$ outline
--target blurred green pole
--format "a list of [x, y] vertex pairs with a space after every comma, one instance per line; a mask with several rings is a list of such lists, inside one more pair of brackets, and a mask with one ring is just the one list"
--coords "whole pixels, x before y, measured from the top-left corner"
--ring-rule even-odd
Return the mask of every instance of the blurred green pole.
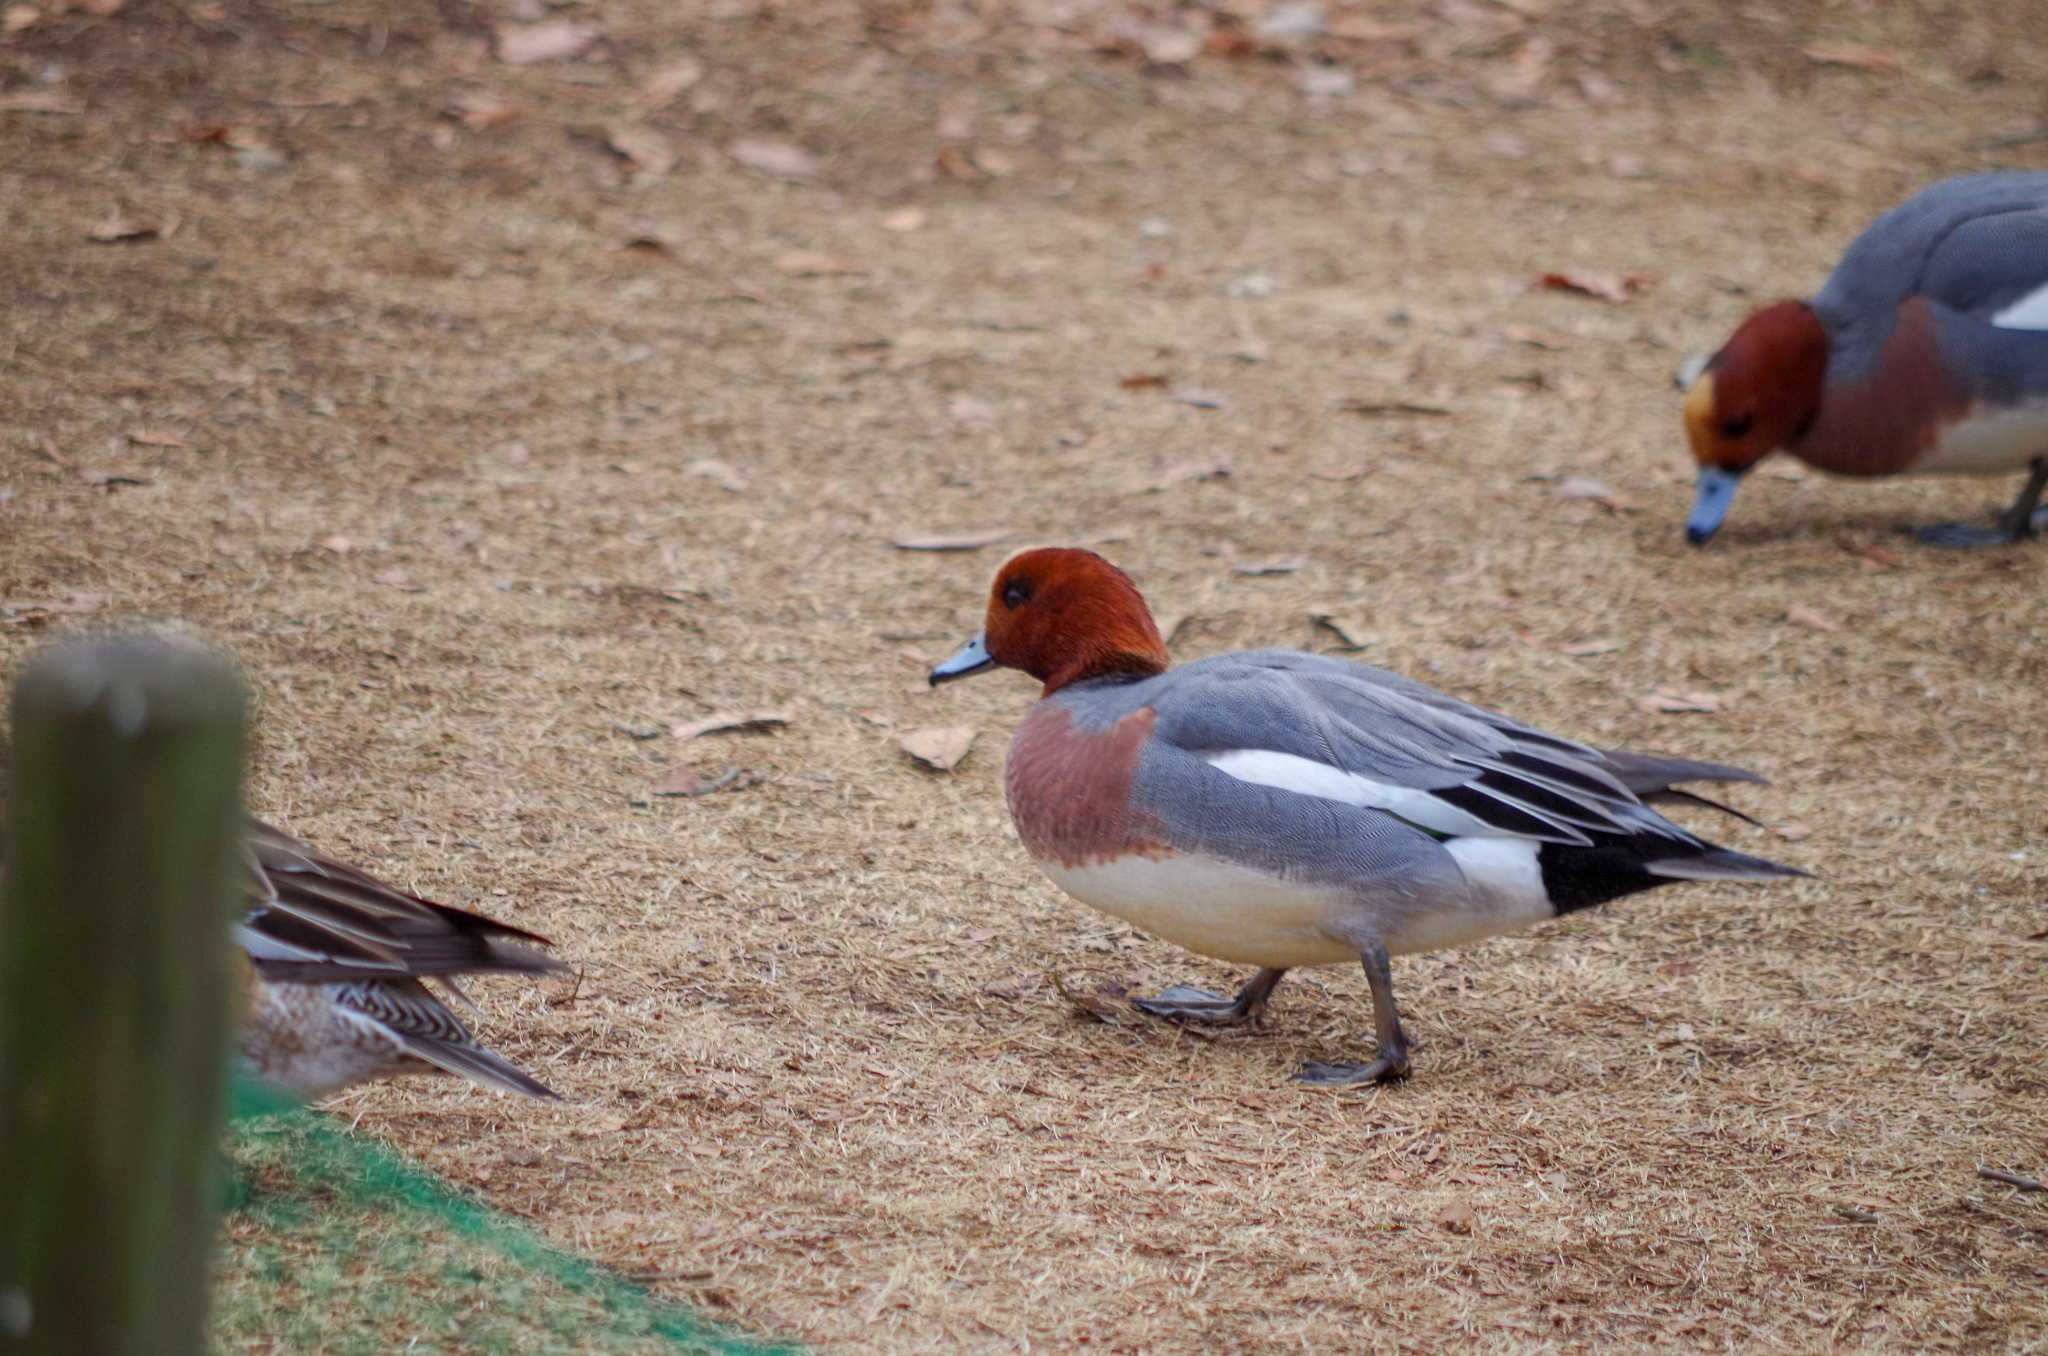
[[15, 686], [5, 879], [0, 886], [0, 1351], [76, 1356], [194, 1356], [203, 1351], [224, 1087], [237, 979], [229, 933], [243, 833], [239, 804], [246, 702], [241, 680], [226, 662], [194, 646], [133, 635], [72, 642], [38, 656]]

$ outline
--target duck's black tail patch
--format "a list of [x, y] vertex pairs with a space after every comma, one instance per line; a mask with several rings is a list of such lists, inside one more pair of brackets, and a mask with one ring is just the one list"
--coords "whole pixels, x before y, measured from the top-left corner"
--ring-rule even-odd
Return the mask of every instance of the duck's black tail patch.
[[1607, 838], [1588, 847], [1544, 843], [1537, 854], [1545, 890], [1557, 913], [1564, 914], [1682, 880], [1762, 880], [1806, 876], [1806, 872], [1761, 858], [1706, 844], [1692, 844], [1648, 835], [1630, 839]]

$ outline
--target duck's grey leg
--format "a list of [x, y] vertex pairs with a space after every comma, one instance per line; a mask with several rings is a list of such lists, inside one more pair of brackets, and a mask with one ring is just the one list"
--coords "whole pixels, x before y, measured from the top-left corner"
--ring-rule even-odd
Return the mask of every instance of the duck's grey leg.
[[1285, 969], [1261, 969], [1231, 1000], [1202, 989], [1179, 985], [1171, 986], [1155, 997], [1132, 999], [1132, 1006], [1148, 1015], [1191, 1024], [1225, 1026], [1238, 1025], [1259, 1020], [1273, 991], [1285, 973]]
[[2048, 457], [2040, 457], [2031, 463], [2028, 479], [2013, 503], [2001, 516], [1997, 528], [1988, 528], [1959, 523], [1940, 524], [1919, 529], [1914, 533], [1921, 542], [1931, 545], [1955, 548], [1973, 548], [2011, 544], [2048, 530], [2048, 510], [2040, 507], [2044, 489], [2048, 489]]
[[1365, 1064], [1309, 1062], [1295, 1075], [1297, 1080], [1311, 1085], [1340, 1087], [1405, 1078], [1410, 1071], [1410, 1049], [1393, 999], [1389, 958], [1384, 946], [1374, 942], [1360, 956], [1371, 991], [1378, 1044], [1376, 1058]]

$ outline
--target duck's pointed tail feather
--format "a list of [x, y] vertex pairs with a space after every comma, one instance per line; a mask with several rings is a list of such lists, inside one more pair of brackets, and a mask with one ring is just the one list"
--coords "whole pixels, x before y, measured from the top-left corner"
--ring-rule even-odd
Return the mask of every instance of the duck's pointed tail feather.
[[1673, 786], [1687, 782], [1743, 782], [1757, 784], [1768, 784], [1765, 778], [1748, 770], [1716, 763], [1622, 750], [1603, 750], [1602, 755], [1608, 770], [1631, 791], [1644, 798], [1670, 791]]
[[1698, 855], [1658, 859], [1644, 864], [1644, 869], [1651, 875], [1667, 879], [1708, 881], [1731, 880], [1757, 880], [1809, 877], [1809, 872], [1724, 848], [1712, 848]]
[[401, 1044], [407, 1053], [446, 1071], [465, 1077], [483, 1086], [545, 1100], [560, 1100], [559, 1095], [491, 1050], [476, 1044], [460, 1044], [408, 1033], [398, 1033]]
[[1692, 805], [1717, 811], [1756, 827], [1763, 827], [1760, 821], [1733, 807], [1710, 798], [1686, 791], [1671, 789], [1664, 789], [1637, 793], [1645, 803], [1656, 805]]

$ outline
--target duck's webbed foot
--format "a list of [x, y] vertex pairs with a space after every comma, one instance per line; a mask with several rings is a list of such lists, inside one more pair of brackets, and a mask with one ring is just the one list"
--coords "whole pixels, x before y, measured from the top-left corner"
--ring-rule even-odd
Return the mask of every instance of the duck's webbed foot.
[[1996, 527], [1981, 527], [1960, 523], [1940, 524], [1917, 529], [1914, 534], [1923, 544], [1951, 548], [1982, 548], [2012, 544], [2048, 531], [2048, 507], [2041, 506], [2042, 493], [2048, 489], [2048, 456], [2031, 462], [2028, 479], [2011, 506], [2002, 514]]
[[1208, 991], [1184, 985], [1171, 986], [1155, 997], [1131, 999], [1132, 1007], [1149, 1015], [1182, 1023], [1210, 1026], [1233, 1026], [1256, 1022], [1261, 1018], [1271, 994], [1285, 972], [1282, 968], [1262, 970], [1233, 997], [1228, 999]]
[[1296, 1081], [1312, 1086], [1329, 1087], [1343, 1087], [1398, 1080], [1407, 1077], [1411, 1067], [1407, 1048], [1384, 1050], [1371, 1061], [1363, 1064], [1308, 1061], [1294, 1076]]
[[1365, 1063], [1308, 1062], [1295, 1075], [1296, 1080], [1317, 1087], [1343, 1087], [1404, 1079], [1410, 1072], [1410, 1047], [1393, 1001], [1389, 958], [1383, 946], [1375, 943], [1362, 952], [1361, 959], [1371, 990], [1379, 1048], [1374, 1059]]
[[1921, 526], [1913, 530], [1913, 537], [1923, 545], [1949, 549], [1983, 549], [2010, 545], [2032, 534], [2035, 530], [2030, 521], [2025, 530], [2016, 534], [2004, 526], [1990, 527], [1957, 522]]

